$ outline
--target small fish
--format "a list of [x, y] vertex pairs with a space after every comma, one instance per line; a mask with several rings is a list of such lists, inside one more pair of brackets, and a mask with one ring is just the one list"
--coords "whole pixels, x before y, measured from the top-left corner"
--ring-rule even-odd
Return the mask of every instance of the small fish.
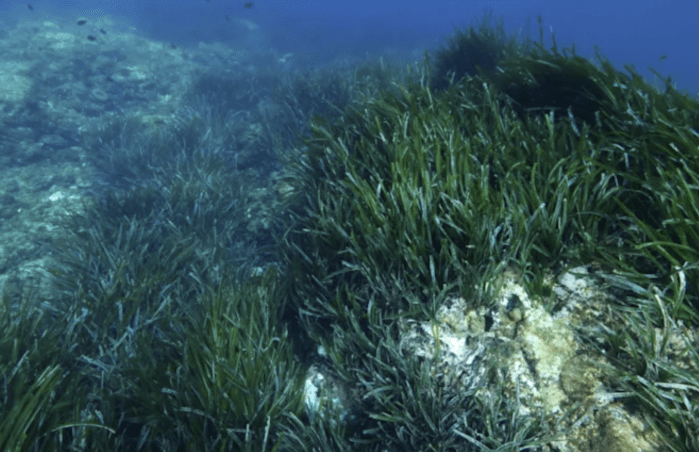
[[108, 33], [103, 29], [102, 28], [98, 30], [104, 35], [105, 35]]
[[659, 61], [662, 61], [666, 59], [667, 57], [667, 55], [663, 55], [659, 57]]
[[252, 2], [247, 2], [243, 4], [244, 7], [249, 9], [252, 8], [254, 3]]
[[92, 35], [88, 35], [87, 38], [90, 41], [96, 41], [97, 38], [96, 37]]
[[87, 20], [85, 19], [80, 19], [77, 21], [77, 25], [81, 26], [87, 23]]
[[34, 9], [32, 5], [31, 4], [27, 4], [28, 9], [31, 11], [35, 10]]

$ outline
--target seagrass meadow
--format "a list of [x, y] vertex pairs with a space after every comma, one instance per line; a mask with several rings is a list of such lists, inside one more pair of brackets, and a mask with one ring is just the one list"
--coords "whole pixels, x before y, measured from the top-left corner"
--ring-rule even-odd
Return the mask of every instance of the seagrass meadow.
[[[698, 102], [663, 80], [653, 87], [631, 68], [622, 73], [601, 55], [595, 63], [576, 55], [574, 50], [514, 39], [489, 19], [449, 37], [446, 45], [407, 69], [385, 61], [295, 74], [263, 70], [254, 77], [226, 72], [200, 74], [183, 96], [176, 115], [135, 113], [103, 120], [82, 137], [89, 165], [101, 181], [55, 224], [59, 233], [43, 246], [52, 259], [44, 286], [19, 277], [4, 286], [0, 306], [0, 451], [567, 451], [594, 452], [634, 444], [640, 451], [698, 451]], [[570, 397], [554, 406], [546, 401], [544, 377], [527, 390], [506, 377], [537, 316], [555, 319], [546, 342], [557, 343], [556, 331], [568, 336], [572, 349], [566, 363], [585, 362], [600, 398], [594, 405], [570, 371], [554, 378]], [[590, 315], [568, 326], [572, 304], [559, 295], [561, 276], [583, 268], [601, 297], [577, 309]], [[626, 443], [605, 433], [611, 407], [639, 424]], [[461, 337], [459, 347], [470, 347], [476, 358], [456, 364], [446, 360], [457, 347], [442, 331], [465, 331], [461, 317], [475, 333]], [[524, 352], [523, 368], [540, 375], [544, 358]], [[406, 325], [428, 325], [421, 339], [408, 339]], [[321, 389], [309, 384], [312, 368], [329, 383]], [[508, 285], [507, 309], [497, 301]], [[445, 309], [460, 310], [460, 316], [445, 317]], [[574, 437], [587, 424], [593, 434]]]

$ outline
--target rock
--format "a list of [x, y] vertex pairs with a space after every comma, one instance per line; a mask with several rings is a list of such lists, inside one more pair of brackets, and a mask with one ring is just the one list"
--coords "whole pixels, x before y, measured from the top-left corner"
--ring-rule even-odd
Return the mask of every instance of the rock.
[[[523, 416], [545, 416], [562, 435], [561, 439], [548, 445], [545, 450], [562, 452], [653, 451], [661, 450], [659, 438], [640, 415], [630, 412], [605, 390], [603, 370], [610, 367], [603, 354], [588, 349], [576, 338], [576, 327], [591, 319], [586, 317], [602, 311], [610, 296], [602, 291], [582, 266], [560, 276], [554, 285], [551, 300], [531, 298], [514, 273], [508, 272], [503, 276], [494, 309], [474, 308], [463, 298], [449, 298], [439, 309], [434, 322], [405, 321], [403, 325], [402, 347], [405, 352], [434, 360], [435, 374], [442, 384], [452, 384], [452, 391], [461, 391], [468, 387], [485, 387], [476, 393], [485, 398], [496, 396], [488, 393], [498, 386], [487, 378], [489, 367], [496, 368], [503, 381], [507, 397], [520, 398], [519, 414]], [[489, 329], [485, 327], [487, 316], [493, 321]]]

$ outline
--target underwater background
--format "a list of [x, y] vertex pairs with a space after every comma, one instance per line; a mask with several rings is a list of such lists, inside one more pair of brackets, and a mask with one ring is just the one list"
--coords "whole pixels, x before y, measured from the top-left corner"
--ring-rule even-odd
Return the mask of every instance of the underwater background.
[[698, 178], [698, 5], [693, 2], [414, 2], [31, 0], [0, 2], [0, 451], [572, 451], [698, 451]]
[[[236, 46], [246, 40], [246, 31], [253, 36], [244, 44], [250, 48], [274, 48], [282, 53], [291, 52], [312, 55], [317, 63], [340, 57], [362, 58], [367, 55], [379, 56], [388, 52], [398, 52], [409, 56], [420, 49], [437, 47], [454, 26], [462, 27], [487, 10], [502, 18], [507, 32], [536, 33], [538, 15], [543, 15], [546, 30], [552, 27], [562, 46], [576, 45], [580, 56], [592, 57], [597, 46], [615, 66], [632, 65], [647, 78], [653, 77], [647, 68], [652, 67], [664, 76], [671, 76], [678, 88], [696, 96], [698, 92], [698, 4], [685, 0], [625, 2], [587, 1], [557, 2], [549, 1], [477, 2], [454, 0], [416, 1], [310, 1], [265, 0], [252, 2], [217, 0], [119, 0], [40, 0], [32, 2], [4, 0], [0, 18], [9, 23], [46, 14], [57, 19], [83, 15], [96, 18], [103, 14], [119, 16], [136, 26], [138, 33], [152, 39], [193, 47], [200, 42], [221, 42]], [[256, 27], [254, 33], [249, 33], [248, 26]], [[29, 11], [26, 4], [31, 4], [35, 11]]]

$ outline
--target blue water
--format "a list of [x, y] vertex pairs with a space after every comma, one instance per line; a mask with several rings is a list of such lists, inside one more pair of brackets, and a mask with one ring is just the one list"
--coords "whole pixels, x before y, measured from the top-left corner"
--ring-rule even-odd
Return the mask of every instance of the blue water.
[[[90, 17], [103, 14], [119, 15], [134, 23], [137, 33], [179, 45], [195, 45], [199, 42], [245, 43], [249, 46], [315, 56], [320, 60], [341, 56], [364, 56], [368, 54], [421, 55], [421, 48], [434, 49], [457, 27], [469, 26], [488, 9], [497, 17], [502, 17], [508, 31], [525, 33], [529, 26], [531, 38], [538, 39], [537, 17], [541, 15], [547, 30], [553, 30], [560, 48], [576, 43], [577, 52], [582, 56], [593, 57], [596, 45], [615, 66], [632, 65], [653, 83], [654, 76], [647, 68], [652, 67], [665, 77], [670, 76], [678, 88], [694, 96], [698, 94], [698, 0], [597, 0], [585, 2], [576, 0], [499, 1], [451, 0], [253, 0], [249, 8], [240, 0], [1, 0], [0, 5], [0, 25], [42, 14], [70, 18], [80, 14]], [[254, 27], [255, 40], [245, 39], [251, 32], [250, 27]]]

